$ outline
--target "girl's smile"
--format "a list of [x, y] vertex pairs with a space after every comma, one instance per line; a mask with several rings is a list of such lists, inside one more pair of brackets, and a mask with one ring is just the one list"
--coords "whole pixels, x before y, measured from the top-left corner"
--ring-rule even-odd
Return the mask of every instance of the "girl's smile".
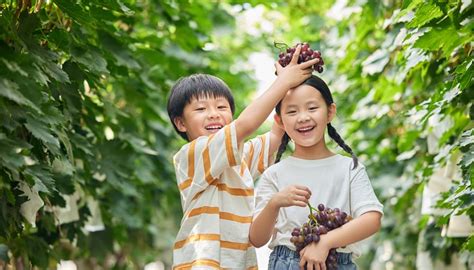
[[334, 103], [328, 106], [320, 92], [310, 85], [303, 84], [289, 91], [286, 95], [281, 104], [281, 112], [280, 117], [276, 119], [283, 127], [288, 135], [295, 143], [295, 156], [302, 154], [306, 155], [317, 152], [320, 153], [325, 152], [329, 152], [326, 147], [324, 140], [324, 136], [327, 125], [333, 118], [335, 114], [336, 108]]

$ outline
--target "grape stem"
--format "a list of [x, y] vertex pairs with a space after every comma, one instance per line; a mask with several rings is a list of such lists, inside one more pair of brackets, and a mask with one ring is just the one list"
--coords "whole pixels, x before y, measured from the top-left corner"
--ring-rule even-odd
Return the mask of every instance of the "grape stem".
[[307, 204], [309, 208], [310, 212], [310, 219], [314, 221], [316, 225], [320, 225], [319, 224], [315, 218], [313, 214], [313, 210], [316, 210], [314, 211], [319, 212], [319, 210], [315, 208], [313, 208], [309, 202]]
[[279, 49], [281, 50], [285, 49], [285, 50], [289, 48], [289, 47], [286, 43], [280, 42], [275, 42], [274, 40], [274, 46]]

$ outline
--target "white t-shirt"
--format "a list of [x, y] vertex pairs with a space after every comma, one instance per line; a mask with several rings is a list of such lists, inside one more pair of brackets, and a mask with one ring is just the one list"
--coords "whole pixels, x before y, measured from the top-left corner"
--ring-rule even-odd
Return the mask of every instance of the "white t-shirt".
[[[309, 203], [314, 207], [321, 203], [330, 208], [339, 208], [355, 218], [369, 211], [376, 211], [383, 214], [383, 206], [377, 198], [374, 192], [364, 166], [359, 163], [357, 168], [353, 169], [353, 159], [338, 154], [327, 158], [315, 160], [308, 160], [296, 158], [291, 156], [268, 168], [262, 175], [256, 187], [256, 206], [254, 218], [262, 211], [274, 194], [288, 186], [297, 184], [306, 186], [313, 192]], [[292, 229], [299, 227], [308, 220], [309, 208], [293, 206], [281, 208], [277, 220], [274, 233], [269, 245], [271, 249], [279, 245], [283, 245], [293, 250], [297, 249], [290, 241]], [[339, 248], [338, 252], [352, 252], [355, 257], [360, 256], [360, 244], [354, 243], [344, 248]]]
[[257, 265], [255, 250], [249, 241], [248, 236], [254, 208], [254, 180], [268, 167], [269, 153], [269, 133], [248, 141], [239, 149], [234, 121], [214, 134], [200, 137], [182, 147], [174, 157], [174, 163], [183, 211], [183, 217], [173, 250], [173, 269], [256, 269]]

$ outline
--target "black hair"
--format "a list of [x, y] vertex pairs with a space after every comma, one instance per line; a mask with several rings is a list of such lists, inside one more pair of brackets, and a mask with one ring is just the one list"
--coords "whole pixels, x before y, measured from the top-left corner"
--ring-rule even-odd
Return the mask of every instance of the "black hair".
[[[320, 78], [314, 75], [313, 75], [302, 84], [304, 85], [308, 85], [314, 88], [320, 92], [324, 99], [328, 107], [333, 103], [334, 103], [332, 95], [326, 83]], [[333, 126], [329, 122], [327, 125], [328, 134], [343, 150], [351, 155], [354, 164], [353, 169], [358, 166], [358, 160], [357, 156], [353, 152], [353, 151], [344, 141]], [[288, 142], [289, 144], [290, 138], [285, 131], [282, 138], [281, 143], [277, 152], [275, 163], [279, 162], [283, 153], [286, 149]], [[280, 100], [275, 109], [277, 115], [281, 116], [281, 106], [282, 100]]]
[[167, 106], [168, 115], [175, 129], [182, 138], [189, 141], [189, 140], [185, 132], [180, 132], [174, 122], [177, 117], [182, 117], [185, 106], [189, 104], [194, 99], [214, 97], [212, 98], [223, 97], [229, 102], [230, 108], [233, 114], [235, 110], [234, 98], [228, 86], [220, 79], [214, 76], [207, 74], [193, 74], [193, 75], [182, 77], [175, 83], [171, 90], [170, 97], [169, 95]]

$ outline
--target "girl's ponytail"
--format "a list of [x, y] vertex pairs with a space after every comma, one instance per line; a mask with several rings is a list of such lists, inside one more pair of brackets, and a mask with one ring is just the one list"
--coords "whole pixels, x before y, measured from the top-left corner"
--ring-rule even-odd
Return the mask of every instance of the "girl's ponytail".
[[275, 160], [275, 164], [279, 162], [283, 153], [284, 153], [288, 144], [290, 139], [287, 133], [285, 132], [281, 140], [281, 143], [278, 149]]
[[358, 160], [357, 156], [353, 153], [352, 149], [348, 146], [337, 132], [335, 128], [330, 124], [332, 123], [328, 123], [327, 126], [329, 136], [345, 151], [350, 154], [351, 154], [353, 161], [354, 164], [353, 169], [355, 169], [358, 165]]

